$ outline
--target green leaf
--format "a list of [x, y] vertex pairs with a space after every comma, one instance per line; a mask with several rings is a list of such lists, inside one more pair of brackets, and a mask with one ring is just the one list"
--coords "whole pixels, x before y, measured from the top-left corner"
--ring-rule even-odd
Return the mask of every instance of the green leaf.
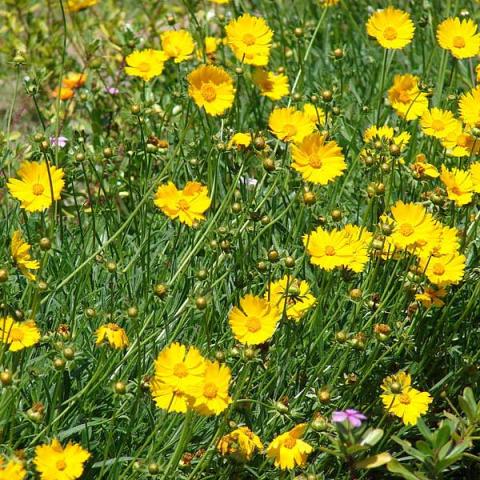
[[422, 417], [421, 416], [417, 422], [417, 426], [419, 430], [423, 437], [429, 441], [431, 441], [432, 437], [432, 432], [425, 423]]
[[382, 453], [371, 456], [364, 459], [360, 461], [355, 464], [355, 468], [362, 469], [370, 469], [379, 467], [387, 463], [392, 460], [391, 455], [387, 452], [382, 452]]
[[450, 438], [451, 434], [451, 426], [447, 423], [443, 423], [439, 429], [435, 432], [433, 444], [434, 448], [438, 449], [440, 448], [447, 443]]
[[393, 459], [387, 464], [387, 468], [389, 472], [399, 475], [407, 480], [421, 480], [421, 477], [419, 477], [414, 473], [395, 459]]

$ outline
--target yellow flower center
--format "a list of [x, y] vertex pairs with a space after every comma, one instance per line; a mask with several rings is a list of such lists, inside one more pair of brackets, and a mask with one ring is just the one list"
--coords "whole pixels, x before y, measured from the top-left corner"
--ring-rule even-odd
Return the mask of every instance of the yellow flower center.
[[284, 443], [284, 446], [289, 449], [293, 449], [295, 447], [296, 443], [296, 439], [290, 436], [290, 437], [287, 438]]
[[331, 256], [335, 255], [336, 251], [334, 247], [330, 245], [327, 245], [325, 248], [325, 255], [330, 256]]
[[32, 185], [32, 191], [35, 196], [39, 196], [43, 194], [45, 189], [43, 185], [37, 183]]
[[318, 156], [314, 156], [310, 158], [310, 166], [317, 169], [322, 167], [322, 161]]
[[257, 317], [251, 316], [252, 317], [248, 317], [246, 322], [246, 326], [249, 331], [249, 332], [254, 333], [261, 329], [261, 323], [259, 319]]
[[56, 462], [56, 466], [57, 470], [62, 471], [66, 469], [67, 467], [67, 466], [64, 460], [60, 460]]
[[409, 236], [413, 234], [414, 230], [411, 224], [405, 223], [400, 226], [399, 230], [402, 236]]
[[408, 394], [404, 393], [401, 393], [403, 394], [399, 395], [399, 399], [400, 403], [407, 405], [411, 403], [411, 400]]
[[185, 211], [189, 209], [189, 204], [186, 200], [182, 199], [177, 202], [177, 208], [180, 210]]
[[462, 193], [461, 189], [457, 186], [454, 186], [450, 189], [453, 194], [457, 195], [461, 195]]
[[465, 39], [461, 36], [455, 36], [453, 39], [453, 46], [456, 48], [464, 48], [466, 45]]
[[188, 374], [187, 368], [186, 367], [184, 363], [182, 362], [183, 363], [178, 363], [174, 366], [173, 370], [173, 374], [178, 377], [183, 378], [187, 376]]
[[383, 35], [386, 40], [395, 40], [397, 37], [398, 36], [397, 31], [394, 27], [388, 27], [384, 30]]
[[14, 342], [15, 341], [22, 341], [24, 337], [24, 333], [21, 328], [13, 327], [10, 331], [9, 337], [10, 341]]
[[256, 37], [253, 35], [249, 33], [248, 33], [243, 36], [243, 41], [247, 46], [251, 46], [255, 44], [256, 42]]
[[441, 120], [437, 119], [432, 121], [432, 129], [436, 131], [440, 131], [444, 129], [445, 127], [444, 122]]
[[433, 267], [433, 273], [440, 276], [444, 274], [445, 272], [445, 268], [442, 264], [438, 263], [436, 263]]
[[150, 64], [145, 62], [141, 62], [137, 67], [137, 69], [144, 73], [148, 72], [150, 69]]
[[398, 96], [398, 100], [403, 103], [408, 103], [411, 101], [411, 97], [409, 92], [407, 91], [401, 91]]
[[201, 88], [201, 94], [203, 97], [207, 102], [213, 102], [216, 98], [217, 97], [216, 90], [213, 85], [209, 84], [203, 84]]
[[206, 383], [204, 387], [203, 393], [206, 398], [212, 399], [216, 397], [217, 396], [217, 392], [218, 390], [215, 384], [211, 383]]
[[297, 127], [291, 124], [287, 124], [284, 126], [284, 130], [286, 134], [286, 136], [291, 138], [291, 137], [295, 136], [298, 130]]

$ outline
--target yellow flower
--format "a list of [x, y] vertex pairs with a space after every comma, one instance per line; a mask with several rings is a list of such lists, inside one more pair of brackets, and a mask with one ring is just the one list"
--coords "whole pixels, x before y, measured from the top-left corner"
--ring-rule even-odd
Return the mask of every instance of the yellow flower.
[[231, 377], [231, 373], [228, 366], [222, 365], [217, 362], [213, 362], [206, 360], [203, 381], [195, 384], [187, 392], [192, 398], [193, 408], [202, 415], [218, 415], [225, 410], [232, 401], [228, 393]]
[[437, 108], [432, 108], [431, 110], [427, 110], [423, 115], [420, 122], [423, 131], [426, 135], [441, 139], [445, 139], [454, 131], [458, 128], [458, 121], [450, 111]]
[[427, 162], [424, 154], [418, 154], [416, 157], [416, 161], [409, 166], [417, 178], [421, 178], [425, 176], [431, 178], [437, 178], [440, 174], [435, 166]]
[[424, 242], [431, 238], [436, 229], [436, 224], [432, 217], [421, 204], [405, 203], [399, 200], [391, 209], [392, 214], [394, 221], [394, 228], [391, 236], [391, 240], [398, 249], [416, 248], [420, 242]]
[[276, 437], [268, 446], [266, 452], [268, 458], [274, 459], [275, 466], [283, 470], [286, 469], [294, 469], [296, 465], [301, 466], [305, 465], [309, 454], [313, 451], [313, 447], [301, 439], [305, 432], [308, 425], [304, 423], [296, 426], [291, 430]]
[[208, 195], [208, 188], [197, 182], [191, 181], [185, 185], [184, 190], [179, 190], [172, 182], [159, 186], [155, 196], [154, 203], [165, 215], [172, 219], [177, 219], [181, 222], [189, 226], [193, 226], [197, 222], [205, 219], [204, 213], [210, 207], [211, 201]]
[[239, 150], [245, 149], [249, 147], [251, 145], [252, 141], [252, 135], [249, 133], [245, 133], [239, 132], [235, 134], [234, 134], [228, 143], [228, 147], [229, 149], [236, 148]]
[[310, 285], [305, 281], [290, 277], [286, 274], [284, 277], [270, 284], [270, 288], [265, 294], [265, 298], [281, 312], [285, 312], [286, 318], [299, 321], [305, 314], [309, 310], [315, 305], [316, 299], [310, 292]]
[[30, 212], [38, 211], [42, 211], [50, 207], [53, 200], [58, 200], [63, 189], [64, 185], [64, 171], [60, 168], [51, 165], [47, 166], [46, 162], [34, 162], [24, 161], [17, 172], [20, 180], [12, 178], [9, 179], [7, 186], [12, 196], [21, 202], [21, 207]]
[[76, 12], [87, 8], [96, 5], [98, 2], [98, 0], [67, 0], [67, 7], [68, 11], [72, 12]]
[[23, 241], [21, 232], [18, 230], [13, 233], [11, 244], [11, 255], [16, 265], [27, 279], [32, 281], [36, 279], [36, 275], [28, 270], [36, 270], [40, 268], [40, 263], [36, 260], [32, 260], [30, 253], [31, 245]]
[[83, 86], [86, 82], [87, 78], [87, 74], [85, 73], [74, 73], [72, 72], [68, 74], [66, 78], [64, 78], [62, 82], [62, 86], [71, 89], [79, 88]]
[[429, 236], [417, 241], [415, 245], [412, 249], [417, 256], [428, 259], [431, 255], [436, 256], [449, 255], [458, 253], [459, 245], [458, 229], [445, 226], [437, 223], [434, 230], [430, 234]]
[[402, 149], [405, 148], [410, 140], [411, 136], [408, 132], [403, 132], [398, 135], [395, 135], [395, 130], [391, 127], [386, 125], [379, 127], [373, 125], [365, 130], [363, 138], [366, 143], [370, 142], [374, 140], [383, 140], [390, 141], [394, 144], [398, 146]]
[[441, 141], [442, 145], [447, 149], [447, 154], [456, 158], [469, 157], [473, 154], [477, 154], [480, 150], [480, 141], [465, 131], [463, 129], [461, 122], [458, 120], [458, 127], [449, 134], [446, 138]]
[[246, 426], [242, 426], [223, 436], [218, 443], [217, 447], [222, 456], [231, 455], [241, 461], [250, 461], [256, 451], [264, 449], [259, 437], [255, 434]]
[[237, 59], [244, 63], [259, 66], [264, 66], [268, 64], [269, 57], [273, 33], [263, 18], [253, 16], [247, 13], [238, 18], [230, 21], [226, 28], [227, 44], [232, 50]]
[[256, 345], [264, 343], [272, 337], [276, 329], [281, 313], [275, 306], [262, 298], [248, 294], [240, 300], [240, 308], [234, 306], [229, 314], [229, 322], [234, 335], [237, 340], [243, 344], [252, 345]]
[[189, 90], [188, 88], [189, 95], [199, 107], [203, 107], [208, 114], [215, 116], [222, 114], [233, 105], [235, 93], [233, 84], [233, 80], [229, 74], [221, 68], [215, 66], [205, 65], [197, 68], [188, 75]]
[[0, 456], [0, 480], [24, 480], [27, 474], [25, 469], [22, 463], [15, 458], [10, 459], [7, 463], [4, 457]]
[[194, 347], [187, 348], [187, 347], [178, 343], [173, 343], [160, 352], [155, 362], [155, 373], [150, 385], [152, 395], [157, 407], [168, 411], [184, 413], [190, 405], [192, 396], [191, 393], [192, 389], [199, 385], [203, 384], [205, 372], [205, 361], [199, 351]]
[[480, 36], [477, 32], [477, 24], [471, 19], [467, 19], [461, 20], [458, 17], [445, 19], [437, 28], [437, 40], [442, 48], [450, 51], [455, 58], [462, 59], [474, 57], [478, 54], [480, 47]]
[[252, 76], [253, 81], [261, 91], [261, 95], [269, 98], [272, 100], [279, 100], [289, 94], [289, 86], [288, 77], [282, 73], [277, 74], [261, 69], [256, 69]]
[[459, 108], [461, 117], [465, 123], [471, 127], [477, 127], [480, 123], [480, 86], [478, 86], [469, 92], [465, 93], [460, 97], [459, 104]]
[[465, 269], [466, 257], [460, 254], [446, 254], [448, 255], [436, 256], [429, 258], [421, 258], [420, 262], [420, 266], [424, 271], [426, 276], [431, 283], [438, 286], [443, 286], [453, 284], [458, 284], [463, 278]]
[[325, 113], [322, 108], [314, 104], [306, 103], [303, 108], [303, 112], [306, 117], [315, 125], [317, 124], [321, 126], [325, 125], [326, 117]]
[[330, 7], [338, 5], [340, 2], [340, 0], [319, 0], [321, 6], [326, 7]]
[[118, 325], [114, 323], [109, 323], [99, 327], [96, 331], [96, 345], [99, 345], [106, 341], [108, 342], [110, 346], [116, 349], [122, 349], [127, 347], [129, 343], [125, 330]]
[[343, 174], [347, 167], [342, 150], [335, 141], [327, 141], [326, 137], [319, 133], [314, 133], [302, 139], [304, 140], [299, 144], [290, 146], [293, 159], [292, 168], [300, 172], [305, 181], [309, 181], [316, 184], [325, 185]]
[[393, 85], [388, 92], [388, 97], [391, 105], [399, 116], [409, 121], [414, 120], [423, 115], [428, 108], [428, 99], [426, 94], [420, 91], [418, 83], [419, 81], [418, 77], [408, 74], [395, 76]]
[[61, 88], [57, 87], [53, 90], [52, 95], [52, 97], [57, 98], [59, 98], [64, 101], [67, 100], [71, 99], [74, 95], [74, 90], [70, 88], [63, 86]]
[[473, 198], [474, 187], [472, 177], [469, 171], [462, 170], [457, 168], [448, 169], [444, 166], [442, 166], [440, 179], [445, 186], [447, 191], [447, 195], [449, 199], [454, 201], [457, 206], [462, 206], [471, 202]]
[[406, 425], [415, 425], [420, 417], [428, 411], [428, 406], [433, 400], [428, 392], [421, 392], [411, 387], [407, 387], [400, 394], [382, 394], [381, 397], [386, 410], [391, 413], [402, 419], [403, 423]]
[[387, 395], [393, 395], [402, 393], [406, 389], [410, 388], [411, 384], [411, 376], [407, 373], [403, 371], [400, 371], [395, 374], [384, 378], [382, 383], [381, 388]]
[[220, 4], [225, 4], [229, 3], [230, 0], [209, 0], [213, 3]]
[[[206, 57], [207, 55], [207, 60], [212, 60], [215, 58], [215, 54], [218, 48], [218, 46], [222, 43], [221, 39], [211, 36], [206, 36], [203, 43], [203, 47]], [[197, 49], [197, 55], [198, 59], [203, 60], [203, 52], [201, 47]]]
[[442, 299], [448, 294], [445, 288], [435, 288], [427, 287], [422, 290], [421, 293], [417, 293], [415, 296], [415, 300], [421, 302], [424, 307], [428, 309], [433, 306], [439, 308], [443, 307], [445, 303]]
[[51, 443], [38, 446], [35, 449], [35, 456], [34, 463], [40, 475], [40, 480], [75, 480], [82, 476], [84, 468], [84, 464], [92, 455], [78, 444], [71, 442], [64, 448], [57, 439], [53, 439]]
[[473, 191], [477, 193], [480, 193], [480, 162], [475, 162], [470, 165], [470, 173], [473, 185]]
[[170, 31], [166, 31], [161, 34], [161, 38], [162, 50], [168, 59], [174, 59], [174, 63], [180, 63], [186, 60], [188, 60], [193, 53], [195, 48], [195, 44], [191, 35], [187, 30], [172, 30]]
[[36, 345], [40, 339], [40, 332], [38, 329], [34, 320], [29, 320], [22, 322], [14, 321], [12, 317], [8, 316], [0, 318], [0, 342], [9, 345], [9, 350], [13, 352]]
[[373, 239], [373, 234], [366, 229], [355, 225], [347, 224], [343, 230], [347, 237], [350, 243], [350, 247], [352, 251], [352, 256], [344, 266], [357, 273], [359, 273], [363, 271], [368, 260], [368, 250]]
[[128, 75], [141, 77], [144, 81], [148, 81], [157, 76], [161, 75], [164, 69], [164, 64], [168, 57], [166, 55], [163, 51], [150, 49], [146, 49], [141, 51], [135, 51], [126, 57], [125, 61], [127, 65], [125, 71]]
[[299, 111], [292, 107], [286, 108], [275, 108], [269, 116], [269, 128], [276, 137], [286, 142], [293, 141], [299, 143], [307, 136], [311, 134], [315, 129], [315, 125], [303, 112]]
[[415, 28], [408, 13], [390, 6], [385, 9], [377, 11], [371, 15], [367, 23], [367, 32], [369, 36], [374, 37], [383, 48], [390, 49], [402, 49], [411, 42], [414, 35]]

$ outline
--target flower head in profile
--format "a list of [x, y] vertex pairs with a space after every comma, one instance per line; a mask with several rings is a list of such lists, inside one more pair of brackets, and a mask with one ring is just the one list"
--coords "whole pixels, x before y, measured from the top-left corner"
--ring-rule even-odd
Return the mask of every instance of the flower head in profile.
[[85, 73], [80, 73], [70, 72], [62, 81], [62, 86], [67, 88], [74, 89], [82, 87], [86, 83], [87, 79], [87, 74]]
[[35, 274], [29, 270], [38, 270], [40, 267], [40, 263], [36, 260], [32, 260], [30, 253], [31, 245], [24, 241], [20, 231], [16, 230], [12, 235], [11, 244], [11, 255], [16, 265], [25, 277], [29, 280], [35, 280], [36, 278]]
[[281, 312], [284, 312], [287, 318], [298, 321], [315, 305], [316, 299], [311, 293], [309, 284], [305, 281], [301, 280], [285, 275], [284, 277], [271, 283], [269, 289], [265, 294], [265, 298]]
[[100, 345], [106, 342], [113, 348], [118, 349], [122, 349], [127, 347], [129, 343], [128, 338], [124, 329], [115, 323], [106, 323], [108, 324], [99, 327], [96, 331], [96, 345]]
[[327, 140], [325, 136], [316, 132], [304, 138], [302, 142], [297, 145], [292, 145], [291, 150], [293, 161], [292, 168], [300, 172], [304, 180], [321, 185], [325, 185], [343, 174], [347, 167], [342, 150], [336, 142]]
[[269, 116], [269, 127], [273, 134], [279, 139], [285, 142], [302, 142], [303, 139], [314, 131], [315, 127], [315, 123], [310, 120], [303, 112], [299, 111], [292, 107], [285, 108], [275, 108]]
[[363, 421], [367, 419], [365, 415], [358, 411], [354, 409], [347, 409], [344, 411], [334, 411], [332, 414], [332, 422], [337, 423], [341, 423], [346, 422], [352, 426], [356, 428], [361, 426]]
[[461, 122], [458, 122], [458, 128], [454, 130], [445, 138], [441, 140], [442, 145], [447, 149], [447, 155], [457, 158], [468, 157], [478, 154], [480, 150], [480, 142], [467, 131], [463, 129]]
[[470, 91], [463, 94], [460, 98], [459, 102], [459, 106], [460, 114], [462, 119], [467, 125], [471, 127], [475, 127], [480, 124], [480, 85]]
[[293, 469], [297, 466], [302, 466], [306, 464], [308, 456], [313, 450], [313, 447], [301, 439], [307, 428], [307, 424], [303, 423], [296, 426], [291, 430], [276, 437], [272, 441], [268, 446], [266, 451], [267, 457], [273, 459], [275, 466], [283, 470], [289, 469]]
[[204, 108], [207, 114], [215, 116], [222, 114], [233, 105], [235, 93], [232, 77], [226, 71], [219, 67], [210, 65], [204, 65], [197, 68], [188, 75], [188, 82], [189, 86], [188, 91], [190, 96], [200, 108]]
[[459, 128], [459, 122], [450, 111], [437, 108], [432, 108], [431, 110], [427, 110], [423, 115], [420, 122], [424, 134], [430, 136], [440, 139], [445, 139], [454, 131]]
[[365, 142], [367, 143], [379, 140], [384, 141], [388, 143], [396, 145], [402, 150], [406, 148], [410, 140], [411, 136], [408, 132], [402, 132], [396, 136], [394, 129], [388, 125], [384, 125], [380, 127], [373, 125], [365, 130], [363, 137]]
[[39, 341], [41, 336], [34, 320], [28, 320], [21, 322], [15, 321], [10, 315], [5, 317], [0, 317], [0, 342], [9, 345], [9, 350], [13, 352], [36, 345]]
[[179, 190], [172, 182], [159, 186], [155, 196], [154, 203], [165, 215], [172, 219], [177, 219], [188, 226], [192, 226], [197, 222], [205, 219], [204, 214], [211, 204], [211, 200], [208, 194], [208, 188], [198, 182], [190, 181], [185, 185], [184, 189]]
[[250, 345], [256, 345], [264, 343], [272, 337], [276, 329], [281, 313], [277, 308], [265, 299], [247, 293], [240, 301], [240, 307], [234, 306], [229, 314], [229, 323], [236, 339], [243, 344]]
[[217, 448], [221, 455], [225, 456], [229, 455], [238, 460], [244, 462], [251, 460], [255, 452], [263, 449], [263, 445], [259, 437], [246, 426], [241, 426], [221, 438], [217, 446]]
[[431, 283], [439, 287], [453, 284], [457, 284], [462, 280], [465, 270], [466, 258], [463, 254], [454, 253], [437, 256], [433, 256], [430, 258], [422, 257], [420, 260], [420, 267], [425, 273], [425, 275]]
[[229, 149], [233, 149], [234, 148], [238, 150], [243, 150], [247, 148], [251, 145], [252, 141], [252, 135], [249, 133], [237, 132], [239, 133], [234, 134], [230, 140], [227, 145]]
[[202, 415], [218, 415], [224, 411], [232, 401], [229, 395], [229, 386], [231, 378], [231, 373], [229, 367], [216, 362], [206, 360], [203, 380], [194, 384], [188, 391], [188, 395], [192, 397], [192, 406], [196, 411]]
[[427, 95], [419, 89], [419, 78], [410, 74], [406, 74], [404, 75], [396, 75], [392, 86], [388, 91], [388, 98], [391, 105], [398, 115], [408, 121], [414, 120], [422, 116], [428, 108], [429, 104]]
[[256, 69], [252, 76], [253, 81], [260, 90], [262, 96], [268, 97], [272, 100], [279, 100], [289, 94], [289, 86], [288, 77], [282, 73], [276, 73], [261, 69]]
[[71, 88], [63, 86], [59, 87], [57, 87], [53, 90], [52, 95], [52, 97], [56, 98], [60, 98], [60, 100], [65, 101], [71, 99], [74, 95], [75, 91]]
[[244, 63], [259, 66], [266, 66], [268, 63], [273, 33], [263, 18], [253, 16], [247, 13], [238, 18], [230, 21], [226, 28], [226, 40], [228, 45], [232, 50], [237, 59]]
[[435, 166], [427, 161], [425, 154], [417, 154], [416, 158], [414, 163], [410, 164], [410, 169], [412, 170], [414, 177], [420, 179], [426, 177], [433, 178], [437, 178], [440, 174]]
[[15, 457], [8, 460], [2, 456], [0, 456], [0, 480], [22, 480], [26, 479], [27, 473], [22, 463], [17, 459]]
[[157, 406], [162, 409], [172, 412], [176, 412], [185, 413], [190, 406], [192, 399], [192, 389], [204, 384], [203, 383], [205, 378], [205, 360], [200, 353], [195, 347], [188, 348], [184, 345], [177, 343], [173, 343], [160, 352], [155, 362], [155, 373], [150, 385], [152, 396]]
[[96, 5], [98, 2], [98, 0], [67, 0], [67, 7], [68, 11], [73, 12], [75, 12], [80, 11], [92, 6]]
[[194, 52], [195, 46], [193, 39], [189, 31], [183, 30], [170, 30], [162, 33], [160, 37], [161, 38], [162, 50], [168, 59], [173, 59], [175, 63], [180, 63], [190, 58]]
[[415, 294], [415, 300], [421, 303], [426, 309], [433, 307], [439, 308], [444, 307], [445, 303], [443, 299], [448, 293], [446, 289], [442, 287], [438, 288], [427, 287], [422, 289], [419, 293]]
[[462, 59], [474, 57], [478, 54], [480, 47], [480, 34], [477, 33], [477, 24], [470, 18], [461, 20], [458, 17], [445, 19], [437, 28], [437, 39], [440, 46], [444, 49], [449, 51], [456, 59]]
[[315, 125], [323, 126], [326, 120], [326, 116], [324, 111], [321, 107], [316, 104], [306, 103], [303, 108], [303, 112], [306, 117]]
[[471, 173], [467, 170], [462, 170], [457, 168], [447, 169], [444, 165], [442, 167], [440, 179], [445, 186], [447, 191], [447, 195], [449, 199], [454, 201], [457, 206], [462, 206], [471, 202], [473, 198], [474, 187]]
[[390, 6], [385, 9], [379, 10], [372, 14], [367, 23], [367, 32], [369, 36], [374, 37], [383, 48], [390, 49], [401, 49], [408, 45], [413, 39], [415, 28], [409, 14], [399, 9]]
[[40, 474], [40, 480], [73, 480], [78, 479], [82, 476], [85, 462], [90, 458], [91, 454], [78, 444], [70, 442], [64, 448], [57, 439], [53, 439], [51, 443], [38, 446], [35, 449], [35, 455], [34, 462], [36, 469]]
[[153, 78], [161, 75], [164, 69], [164, 64], [167, 59], [166, 55], [163, 51], [151, 49], [147, 49], [140, 51], [137, 50], [127, 56], [125, 60], [126, 64], [125, 71], [127, 75], [140, 77], [145, 81], [149, 81]]
[[63, 170], [52, 165], [48, 165], [44, 162], [36, 162], [24, 161], [17, 172], [20, 179], [10, 178], [7, 185], [11, 195], [21, 202], [21, 207], [30, 212], [42, 211], [50, 207], [53, 201], [60, 199], [60, 195], [64, 185], [64, 174]]

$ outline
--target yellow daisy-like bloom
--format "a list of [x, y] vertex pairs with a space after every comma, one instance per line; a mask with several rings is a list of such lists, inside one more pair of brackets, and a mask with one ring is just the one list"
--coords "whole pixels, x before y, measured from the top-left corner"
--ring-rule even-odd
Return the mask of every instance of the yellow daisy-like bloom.
[[414, 163], [410, 165], [410, 167], [414, 174], [418, 178], [426, 177], [433, 178], [437, 178], [440, 174], [435, 166], [427, 162], [425, 154], [418, 154]]
[[400, 371], [395, 374], [391, 375], [384, 378], [382, 383], [381, 388], [386, 394], [398, 394], [411, 387], [411, 376], [407, 373], [403, 371]]
[[36, 270], [40, 268], [40, 263], [36, 260], [32, 260], [30, 253], [31, 245], [23, 241], [21, 232], [18, 230], [13, 233], [11, 241], [11, 255], [16, 265], [22, 273], [27, 279], [32, 281], [36, 279], [36, 275], [28, 270]]
[[303, 113], [314, 125], [317, 124], [321, 126], [325, 125], [326, 117], [325, 113], [322, 108], [316, 105], [309, 103], [305, 103], [303, 109]]
[[176, 186], [171, 182], [160, 186], [155, 195], [154, 204], [166, 215], [172, 219], [177, 219], [181, 222], [189, 226], [193, 226], [197, 222], [205, 219], [204, 214], [211, 204], [211, 200], [208, 194], [208, 188], [198, 182], [190, 181], [185, 186], [183, 190], [178, 190]]
[[384, 140], [391, 141], [402, 149], [405, 148], [410, 140], [411, 136], [408, 132], [403, 132], [398, 135], [395, 135], [395, 130], [391, 127], [386, 125], [379, 127], [373, 125], [365, 130], [363, 138], [366, 143], [370, 142], [374, 140]]
[[16, 322], [11, 316], [0, 318], [0, 342], [9, 345], [9, 350], [13, 352], [36, 345], [39, 341], [41, 336], [34, 320], [29, 320], [22, 322]]
[[305, 281], [290, 277], [286, 274], [284, 277], [270, 284], [270, 288], [265, 294], [265, 298], [281, 312], [285, 312], [286, 318], [298, 321], [315, 305], [316, 301], [315, 297], [310, 293], [310, 285]]
[[228, 392], [231, 379], [231, 372], [228, 366], [222, 365], [217, 362], [213, 362], [206, 360], [203, 381], [195, 384], [189, 389], [188, 393], [192, 398], [193, 409], [202, 415], [218, 415], [226, 409], [232, 400]]
[[424, 134], [440, 139], [445, 139], [458, 128], [458, 121], [454, 116], [452, 112], [447, 110], [443, 110], [438, 108], [432, 108], [431, 110], [427, 110], [423, 115], [420, 122]]
[[0, 480], [24, 480], [27, 474], [25, 469], [22, 463], [15, 458], [11, 459], [7, 462], [4, 457], [0, 456]]
[[106, 342], [112, 347], [116, 349], [122, 349], [127, 347], [129, 343], [128, 338], [124, 329], [118, 325], [114, 323], [109, 323], [99, 327], [96, 331], [96, 346]]
[[400, 394], [381, 394], [382, 401], [387, 411], [395, 415], [401, 419], [405, 425], [415, 425], [420, 417], [428, 411], [428, 407], [433, 400], [428, 392], [422, 392], [410, 387], [406, 387]]
[[242, 150], [247, 148], [251, 145], [252, 141], [252, 135], [249, 133], [245, 133], [239, 132], [235, 134], [234, 134], [228, 143], [228, 148], [230, 149], [235, 148], [239, 150]]
[[98, 0], [67, 0], [67, 7], [68, 11], [72, 12], [76, 12], [87, 8], [96, 5], [98, 2]]
[[313, 265], [317, 265], [325, 270], [330, 271], [336, 268], [343, 267], [347, 267], [352, 261], [354, 257], [354, 250], [350, 236], [343, 230], [335, 229], [331, 231], [327, 231], [319, 226], [316, 230], [303, 237], [303, 242], [310, 257], [310, 261]]
[[248, 294], [240, 300], [240, 308], [234, 306], [229, 314], [229, 323], [236, 339], [243, 344], [250, 345], [256, 345], [264, 343], [272, 337], [276, 329], [281, 313], [274, 305], [260, 297]]
[[367, 32], [369, 36], [374, 37], [383, 48], [390, 49], [401, 49], [408, 45], [413, 39], [415, 28], [408, 13], [390, 6], [385, 9], [376, 12], [372, 14], [367, 23]]
[[458, 59], [462, 59], [474, 57], [478, 54], [480, 47], [480, 36], [477, 32], [477, 24], [471, 19], [460, 20], [458, 17], [445, 19], [437, 28], [437, 39], [440, 46], [444, 49], [450, 51], [453, 56]]
[[480, 162], [475, 162], [470, 165], [470, 173], [472, 181], [473, 187], [473, 191], [477, 193], [480, 193]]
[[174, 63], [180, 63], [190, 58], [194, 51], [195, 47], [194, 41], [190, 33], [185, 30], [172, 30], [170, 31], [166, 31], [161, 34], [161, 39], [162, 49], [167, 58], [174, 59]]
[[289, 94], [289, 83], [288, 78], [285, 74], [281, 73], [278, 74], [261, 69], [256, 69], [252, 76], [253, 81], [261, 91], [261, 95], [269, 98], [272, 100], [279, 100]]
[[458, 121], [458, 126], [456, 130], [452, 131], [446, 138], [441, 140], [442, 145], [447, 149], [447, 154], [456, 158], [469, 157], [473, 154], [477, 154], [480, 150], [480, 141], [464, 130], [460, 121]]
[[297, 466], [302, 466], [306, 464], [308, 456], [313, 450], [313, 447], [301, 439], [307, 428], [307, 424], [303, 423], [296, 426], [291, 430], [276, 437], [268, 446], [266, 452], [268, 458], [274, 459], [275, 466], [283, 470], [288, 469], [293, 469]]
[[63, 101], [73, 98], [74, 94], [75, 93], [73, 89], [63, 86], [59, 88], [57, 87], [53, 90], [52, 95], [53, 98], [59, 98]]
[[67, 88], [74, 89], [82, 87], [86, 82], [87, 78], [87, 74], [85, 73], [76, 73], [72, 72], [68, 74], [66, 78], [64, 78], [61, 85]]
[[432, 288], [428, 287], [422, 290], [421, 293], [417, 293], [415, 296], [415, 300], [422, 303], [422, 304], [426, 309], [433, 307], [439, 308], [444, 307], [445, 303], [442, 299], [446, 296], [448, 292], [445, 288]]
[[459, 108], [461, 117], [466, 124], [471, 127], [475, 127], [480, 125], [480, 86], [478, 86], [469, 92], [465, 93], [460, 97], [459, 104]]
[[[203, 43], [203, 47], [206, 57], [207, 55], [207, 60], [212, 61], [214, 60], [218, 47], [223, 41], [219, 38], [211, 36], [206, 36]], [[197, 58], [201, 60], [203, 57], [203, 53], [201, 48], [197, 48]]]
[[222, 456], [230, 455], [242, 462], [251, 460], [255, 452], [263, 449], [263, 445], [259, 437], [246, 426], [242, 426], [223, 436], [217, 445], [217, 448]]
[[456, 168], [448, 169], [444, 166], [442, 167], [440, 179], [445, 186], [447, 191], [447, 195], [449, 199], [454, 201], [457, 206], [462, 206], [471, 202], [473, 198], [474, 187], [472, 177], [470, 171], [467, 171]]
[[413, 253], [422, 258], [428, 259], [432, 255], [437, 257], [444, 255], [450, 255], [458, 253], [459, 245], [459, 233], [457, 229], [453, 228], [437, 223], [434, 229], [429, 236], [424, 239], [417, 241], [416, 245], [412, 249]]
[[347, 167], [342, 150], [335, 141], [327, 141], [326, 137], [319, 133], [313, 133], [302, 140], [301, 144], [291, 146], [291, 152], [293, 160], [292, 168], [301, 173], [304, 180], [321, 185], [325, 185], [343, 174]]
[[420, 262], [420, 266], [424, 271], [426, 276], [431, 283], [437, 286], [442, 286], [454, 284], [458, 284], [463, 278], [465, 269], [466, 257], [460, 254], [448, 254], [450, 255], [445, 255], [428, 258], [421, 258]]
[[21, 202], [21, 207], [30, 212], [38, 211], [42, 211], [50, 207], [53, 201], [60, 199], [60, 195], [64, 186], [64, 171], [60, 168], [51, 165], [47, 166], [46, 162], [34, 162], [24, 161], [17, 172], [20, 180], [12, 178], [9, 179], [7, 186], [12, 196]]
[[426, 241], [432, 237], [436, 229], [436, 225], [433, 218], [425, 209], [421, 204], [405, 203], [399, 200], [391, 209], [392, 214], [394, 221], [394, 228], [390, 238], [397, 248], [404, 249], [411, 247], [415, 248], [418, 244]]
[[231, 20], [226, 27], [226, 38], [228, 46], [231, 48], [236, 58], [244, 63], [259, 66], [266, 66], [268, 63], [273, 33], [263, 18], [253, 16], [247, 13], [238, 18]]
[[410, 74], [403, 75], [396, 75], [394, 78], [394, 82], [388, 93], [388, 98], [391, 105], [398, 115], [408, 121], [414, 120], [422, 116], [429, 106], [427, 95], [419, 90], [419, 78]]
[[205, 372], [205, 360], [200, 353], [195, 347], [188, 348], [178, 343], [173, 343], [160, 352], [155, 362], [155, 373], [150, 385], [152, 395], [157, 407], [172, 412], [185, 413], [191, 404], [192, 395], [191, 394], [193, 388], [203, 384]]
[[168, 57], [163, 51], [151, 49], [146, 49], [141, 51], [135, 51], [126, 57], [125, 61], [127, 65], [125, 68], [126, 73], [131, 76], [136, 76], [141, 78], [145, 81], [149, 81], [153, 78], [162, 74], [164, 68], [164, 64]]
[[208, 114], [215, 116], [222, 114], [233, 105], [235, 93], [232, 77], [226, 71], [219, 67], [209, 65], [205, 65], [197, 68], [188, 75], [189, 90], [188, 88], [189, 95], [199, 107], [203, 107]]
[[303, 112], [299, 111], [292, 107], [286, 108], [275, 108], [269, 116], [269, 128], [276, 137], [283, 141], [288, 142], [292, 141], [298, 143], [302, 142], [303, 139], [314, 131], [315, 125]]
[[347, 224], [343, 230], [349, 240], [352, 252], [352, 256], [344, 266], [349, 269], [357, 273], [359, 273], [363, 271], [368, 260], [368, 250], [373, 239], [373, 234], [364, 228], [355, 225]]
[[84, 468], [84, 464], [92, 455], [78, 444], [70, 442], [64, 448], [57, 439], [53, 439], [51, 443], [35, 447], [35, 455], [34, 462], [36, 469], [40, 474], [40, 480], [74, 480], [80, 478], [83, 473]]

